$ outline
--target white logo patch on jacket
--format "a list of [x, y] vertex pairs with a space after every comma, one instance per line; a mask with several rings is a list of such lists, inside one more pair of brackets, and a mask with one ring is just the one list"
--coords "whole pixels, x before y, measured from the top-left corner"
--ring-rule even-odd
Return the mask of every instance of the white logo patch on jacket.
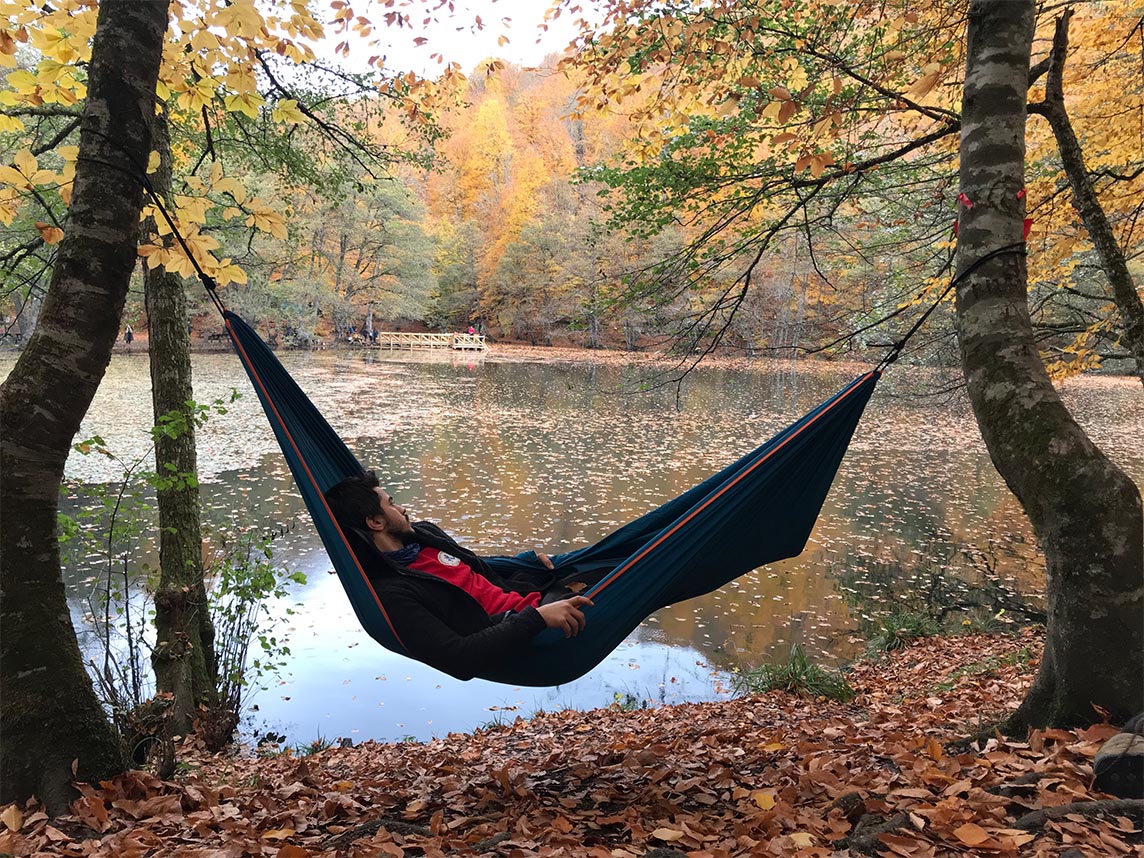
[[445, 566], [454, 567], [459, 566], [461, 562], [460, 560], [452, 555], [442, 551], [438, 551], [437, 559], [439, 563]]

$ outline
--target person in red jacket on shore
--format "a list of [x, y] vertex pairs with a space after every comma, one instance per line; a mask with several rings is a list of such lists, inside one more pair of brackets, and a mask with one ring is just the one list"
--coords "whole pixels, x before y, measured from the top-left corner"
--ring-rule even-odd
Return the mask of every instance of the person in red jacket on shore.
[[587, 623], [583, 609], [592, 605], [591, 599], [571, 593], [568, 579], [557, 579], [548, 555], [535, 553], [529, 571], [510, 577], [498, 574], [480, 557], [461, 546], [433, 522], [411, 522], [408, 513], [382, 488], [374, 471], [368, 471], [342, 481], [325, 493], [327, 504], [353, 548], [398, 637], [411, 656], [461, 679], [469, 679], [481, 668], [509, 656], [545, 628], [560, 629], [567, 637], [575, 637]]

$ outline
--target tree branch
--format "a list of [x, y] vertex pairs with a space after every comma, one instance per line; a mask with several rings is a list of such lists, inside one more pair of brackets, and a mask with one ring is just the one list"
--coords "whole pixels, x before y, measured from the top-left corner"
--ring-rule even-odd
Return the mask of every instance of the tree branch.
[[1030, 107], [1030, 111], [1046, 117], [1056, 138], [1063, 165], [1071, 186], [1075, 205], [1094, 245], [1103, 270], [1110, 284], [1114, 300], [1121, 314], [1125, 343], [1134, 356], [1138, 376], [1144, 385], [1144, 305], [1138, 293], [1123, 251], [1116, 238], [1084, 164], [1083, 151], [1067, 114], [1063, 90], [1063, 75], [1068, 47], [1068, 26], [1072, 14], [1071, 9], [1065, 9], [1056, 22], [1044, 101]]

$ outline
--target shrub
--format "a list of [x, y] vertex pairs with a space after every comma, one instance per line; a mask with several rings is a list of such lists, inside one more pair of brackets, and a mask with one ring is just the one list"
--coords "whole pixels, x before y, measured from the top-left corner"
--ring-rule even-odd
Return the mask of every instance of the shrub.
[[795, 644], [786, 663], [778, 664], [766, 664], [738, 675], [733, 682], [734, 691], [738, 694], [753, 694], [776, 690], [781, 690], [805, 696], [847, 702], [855, 697], [855, 692], [840, 672], [818, 666], [809, 660], [801, 646]]

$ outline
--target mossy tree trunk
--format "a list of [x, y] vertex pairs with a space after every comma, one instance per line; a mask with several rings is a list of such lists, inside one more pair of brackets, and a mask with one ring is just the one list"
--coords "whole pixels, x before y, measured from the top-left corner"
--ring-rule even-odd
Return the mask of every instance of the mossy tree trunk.
[[1087, 437], [1062, 403], [1047, 374], [1034, 341], [1027, 302], [1025, 257], [1011, 253], [995, 257], [966, 274], [987, 253], [1023, 241], [1026, 99], [1034, 10], [1033, 0], [1007, 2], [973, 1], [970, 10], [960, 158], [960, 209], [957, 272], [964, 276], [957, 291], [957, 320], [963, 367], [975, 415], [994, 465], [1026, 511], [1046, 557], [1048, 617], [1044, 657], [1033, 686], [1009, 726], [1088, 724], [1100, 717], [1098, 706], [1120, 720], [1134, 714], [1144, 700], [1144, 527], [1139, 490]]
[[131, 175], [148, 162], [157, 78], [167, 20], [166, 2], [100, 4], [90, 67], [72, 201], [56, 265], [35, 332], [0, 391], [0, 508], [4, 511], [0, 526], [0, 679], [4, 689], [0, 706], [0, 803], [38, 796], [53, 815], [66, 811], [72, 796], [73, 764], [76, 778], [93, 782], [124, 770], [126, 757], [86, 674], [69, 612], [61, 573], [57, 529], [58, 500], [65, 462], [75, 436], [109, 362], [136, 257], [143, 186]]
[[[157, 636], [152, 658], [157, 690], [175, 696], [170, 728], [176, 735], [190, 732], [198, 703], [208, 702], [216, 688], [217, 678], [213, 625], [210, 620], [203, 577], [202, 541], [194, 418], [189, 402], [194, 400], [186, 297], [182, 278], [161, 268], [147, 268], [144, 275], [153, 407], [156, 424], [166, 415], [182, 414], [178, 432], [157, 435], [155, 454], [160, 483], [157, 492], [160, 544], [160, 581], [155, 597]], [[168, 198], [171, 188], [171, 153], [166, 114], [161, 112], [155, 116], [154, 150], [160, 153], [160, 162], [151, 184], [161, 197]]]

